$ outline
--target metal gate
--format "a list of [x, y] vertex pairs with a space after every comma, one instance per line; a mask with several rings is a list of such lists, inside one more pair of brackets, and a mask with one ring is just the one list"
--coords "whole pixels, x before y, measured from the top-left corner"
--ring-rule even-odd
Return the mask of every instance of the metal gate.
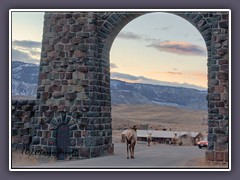
[[68, 153], [69, 147], [68, 149], [69, 145], [69, 129], [68, 125], [63, 123], [64, 124], [60, 124], [57, 129], [57, 156], [58, 160], [64, 160], [67, 156], [69, 152]]

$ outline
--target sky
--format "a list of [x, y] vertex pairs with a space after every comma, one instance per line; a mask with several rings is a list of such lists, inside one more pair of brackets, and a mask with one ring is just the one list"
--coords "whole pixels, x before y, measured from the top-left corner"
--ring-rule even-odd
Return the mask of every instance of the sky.
[[[207, 56], [205, 43], [201, 35], [195, 27], [187, 21], [179, 16], [168, 13], [148, 13], [137, 18], [128, 23], [120, 32], [114, 41], [110, 52], [111, 74], [117, 74], [126, 75], [121, 79], [130, 82], [140, 82], [144, 79], [148, 79], [162, 81], [177, 83], [186, 83], [207, 88]], [[12, 60], [34, 63], [39, 63], [40, 57], [40, 53], [43, 25], [43, 12], [12, 12]], [[129, 77], [136, 77], [134, 78], [127, 78]]]

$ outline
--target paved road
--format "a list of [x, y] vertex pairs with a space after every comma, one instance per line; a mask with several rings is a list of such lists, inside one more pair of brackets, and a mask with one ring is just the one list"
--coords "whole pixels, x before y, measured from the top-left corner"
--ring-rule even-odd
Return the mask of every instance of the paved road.
[[114, 143], [114, 155], [101, 157], [90, 159], [82, 160], [60, 161], [44, 164], [36, 166], [28, 167], [26, 168], [186, 168], [190, 166], [188, 162], [194, 159], [199, 158], [204, 158], [205, 154], [205, 150], [199, 148], [195, 146], [183, 146], [161, 145], [152, 145], [149, 147], [145, 144], [137, 143], [135, 150], [135, 159], [126, 159], [126, 147], [125, 143]]

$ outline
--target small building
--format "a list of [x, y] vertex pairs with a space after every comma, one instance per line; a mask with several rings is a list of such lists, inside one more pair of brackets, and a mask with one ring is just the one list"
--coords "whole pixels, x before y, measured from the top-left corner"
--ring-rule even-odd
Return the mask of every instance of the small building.
[[[151, 131], [151, 141], [156, 143], [165, 144], [178, 144], [180, 143], [182, 145], [196, 145], [197, 142], [203, 138], [203, 135], [199, 132], [188, 132], [170, 131], [162, 131], [155, 130]], [[149, 136], [149, 132], [146, 130], [137, 130], [137, 140], [139, 141], [143, 141], [147, 142]], [[125, 131], [121, 133], [121, 142], [125, 142], [125, 135], [126, 129]]]
[[178, 136], [180, 143], [181, 141], [183, 145], [196, 145], [198, 141], [199, 141], [203, 139], [203, 135], [201, 133], [197, 132], [183, 132]]

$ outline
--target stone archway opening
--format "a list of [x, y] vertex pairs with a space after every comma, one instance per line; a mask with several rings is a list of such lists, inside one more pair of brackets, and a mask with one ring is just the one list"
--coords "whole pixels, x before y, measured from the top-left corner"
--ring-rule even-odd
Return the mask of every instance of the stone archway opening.
[[[128, 128], [127, 126], [135, 121], [139, 123], [148, 124], [155, 129], [164, 130], [192, 131], [202, 132], [206, 137], [208, 128], [205, 121], [205, 125], [197, 125], [194, 127], [191, 122], [196, 122], [193, 117], [200, 121], [206, 119], [207, 113], [207, 60], [206, 45], [200, 34], [195, 27], [183, 18], [173, 14], [160, 12], [162, 13], [148, 13], [136, 18], [128, 23], [118, 34], [115, 39], [111, 48], [110, 57], [111, 85], [112, 116], [113, 120], [112, 124], [113, 130]], [[202, 114], [197, 113], [184, 118], [189, 119], [185, 126], [173, 124], [173, 119], [180, 117], [175, 115], [173, 110], [172, 119], [165, 117], [169, 115], [161, 115], [158, 111], [164, 111], [167, 113], [168, 110], [159, 109], [155, 111], [154, 105], [158, 107], [165, 104], [172, 107], [185, 107], [180, 105], [175, 104], [173, 98], [171, 103], [164, 103], [165, 99], [160, 94], [155, 92], [156, 90], [160, 91], [160, 87], [155, 89], [150, 84], [166, 86], [166, 79], [152, 80], [155, 78], [167, 78], [175, 82], [182, 77], [181, 81], [185, 83], [196, 83], [199, 75], [204, 78], [203, 84], [205, 88], [200, 89], [204, 91], [205, 95], [191, 97], [187, 93], [186, 99], [192, 98], [193, 99], [199, 98], [202, 106], [200, 109], [203, 110]], [[185, 86], [182, 84], [169, 83], [170, 88], [163, 87], [162, 91], [178, 91], [172, 87]], [[195, 106], [193, 103], [186, 108], [199, 109], [198, 104]], [[194, 82], [190, 82], [190, 78], [199, 72], [202, 72], [195, 76]], [[168, 46], [167, 52], [158, 50], [161, 48], [166, 48], [165, 45]], [[159, 49], [149, 49], [154, 43]], [[185, 55], [182, 55], [178, 52], [178, 48], [189, 52], [180, 52]], [[177, 96], [169, 93], [163, 96]], [[184, 35], [176, 37], [176, 33], [181, 34], [185, 33]], [[184, 92], [180, 89], [179, 94], [185, 95]], [[146, 111], [148, 110], [152, 115], [152, 119]], [[151, 92], [152, 97], [144, 94]], [[197, 48], [193, 52], [190, 52], [191, 48]], [[194, 42], [189, 36], [195, 37]], [[153, 72], [158, 76], [151, 76]], [[183, 122], [187, 120], [183, 119], [178, 120]], [[167, 119], [172, 125], [166, 123]], [[166, 18], [171, 19], [166, 23]], [[172, 32], [167, 34], [167, 29]], [[188, 73], [192, 71], [195, 71], [190, 75]], [[193, 86], [189, 88], [201, 88]], [[185, 112], [177, 112], [181, 115]], [[158, 118], [160, 122], [153, 120]], [[124, 109], [123, 104], [128, 107]], [[196, 40], [201, 41], [196, 44]], [[163, 118], [164, 123], [160, 123]], [[145, 103], [146, 107], [142, 108]], [[175, 25], [176, 21], [179, 25]], [[191, 39], [191, 43], [187, 44]], [[179, 72], [183, 70], [185, 72]], [[179, 103], [181, 97], [179, 97]], [[186, 71], [183, 66], [187, 69]], [[171, 44], [173, 49], [171, 49]]]

